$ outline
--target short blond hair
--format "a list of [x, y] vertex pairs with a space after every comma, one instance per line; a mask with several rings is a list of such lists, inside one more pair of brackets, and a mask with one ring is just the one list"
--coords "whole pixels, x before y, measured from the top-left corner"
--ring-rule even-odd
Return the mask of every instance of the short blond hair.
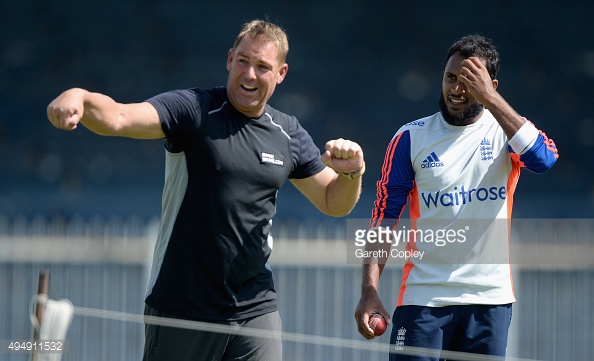
[[270, 22], [256, 19], [244, 24], [244, 25], [237, 37], [234, 44], [233, 49], [236, 49], [241, 41], [248, 35], [255, 39], [261, 39], [274, 42], [278, 50], [279, 59], [281, 63], [285, 63], [289, 49], [288, 38], [284, 30], [279, 26]]

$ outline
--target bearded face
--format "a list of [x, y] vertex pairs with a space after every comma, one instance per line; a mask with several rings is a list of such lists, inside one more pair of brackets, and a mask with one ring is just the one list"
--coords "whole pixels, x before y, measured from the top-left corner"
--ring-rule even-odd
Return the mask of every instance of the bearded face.
[[474, 122], [476, 118], [480, 115], [484, 108], [484, 106], [475, 100], [462, 112], [454, 115], [451, 115], [445, 102], [443, 94], [440, 94], [439, 100], [438, 102], [441, 113], [446, 122], [451, 125], [456, 126], [462, 126], [470, 124]]

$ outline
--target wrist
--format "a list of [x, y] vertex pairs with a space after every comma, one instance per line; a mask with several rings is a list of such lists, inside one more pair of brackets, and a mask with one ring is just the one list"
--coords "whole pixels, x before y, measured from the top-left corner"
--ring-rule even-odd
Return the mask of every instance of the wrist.
[[363, 284], [361, 288], [361, 296], [365, 296], [368, 297], [373, 296], [377, 296], [378, 294], [378, 289], [377, 284]]
[[366, 170], [365, 163], [364, 161], [363, 164], [361, 168], [355, 171], [351, 172], [341, 172], [341, 175], [345, 177], [350, 180], [353, 180], [358, 178], [362, 176]]

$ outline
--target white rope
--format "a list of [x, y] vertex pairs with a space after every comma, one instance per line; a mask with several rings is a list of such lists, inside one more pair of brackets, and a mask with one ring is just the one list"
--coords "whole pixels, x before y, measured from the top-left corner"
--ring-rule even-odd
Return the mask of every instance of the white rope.
[[[32, 298], [30, 304], [29, 315], [34, 328], [38, 331], [39, 336], [39, 340], [65, 340], [68, 329], [71, 323], [74, 312], [74, 308], [71, 302], [67, 299], [55, 300], [48, 299], [47, 295], [39, 294]], [[62, 352], [39, 352], [37, 361], [61, 361]], [[34, 311], [39, 303], [43, 305], [44, 309], [41, 322], [38, 321]]]
[[[281, 337], [283, 341], [305, 343], [316, 345], [349, 349], [364, 350], [372, 352], [387, 352], [412, 356], [418, 356], [435, 355], [436, 350], [425, 348], [405, 346], [397, 350], [394, 345], [360, 340], [353, 340], [322, 336], [282, 332], [228, 325], [143, 315], [97, 309], [78, 307], [74, 307], [69, 300], [63, 299], [56, 301], [48, 299], [46, 295], [37, 295], [32, 298], [30, 305], [30, 320], [39, 332], [41, 340], [64, 340], [74, 314], [84, 317], [90, 317], [163, 326], [236, 335], [274, 339]], [[531, 359], [491, 356], [443, 350], [440, 353], [440, 358], [454, 359], [464, 361], [536, 361]], [[38, 361], [60, 361], [62, 353], [40, 353]], [[37, 303], [42, 303], [45, 307], [41, 323], [37, 322], [34, 310]]]
[[[212, 332], [262, 338], [277, 339], [281, 336], [283, 341], [305, 343], [316, 345], [369, 351], [374, 352], [387, 352], [405, 355], [420, 356], [435, 355], [436, 349], [404, 346], [402, 350], [396, 350], [394, 345], [389, 345], [385, 343], [372, 342], [363, 340], [344, 339], [324, 336], [272, 331], [245, 327], [169, 318], [149, 316], [97, 309], [78, 307], [74, 307], [74, 314], [85, 317], [91, 317], [138, 323]], [[529, 359], [483, 355], [452, 351], [442, 350], [439, 357], [464, 361], [538, 361], [533, 359]]]

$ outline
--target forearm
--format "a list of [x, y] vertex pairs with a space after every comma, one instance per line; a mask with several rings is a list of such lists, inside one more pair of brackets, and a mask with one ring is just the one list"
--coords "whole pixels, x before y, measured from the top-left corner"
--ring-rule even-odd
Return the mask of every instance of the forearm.
[[525, 123], [525, 119], [519, 115], [503, 97], [502, 98], [497, 92], [495, 96], [491, 97], [485, 106], [491, 113], [500, 125], [509, 140], [510, 140]]
[[[367, 242], [365, 245], [365, 251], [369, 254], [374, 256], [365, 259], [365, 264], [363, 264], [362, 283], [362, 293], [369, 290], [373, 290], [377, 291], [380, 277], [385, 266], [388, 260], [387, 254], [388, 255], [393, 244], [390, 240], [390, 236], [380, 233], [377, 242]], [[369, 231], [373, 230], [377, 232], [377, 228], [371, 228]], [[381, 255], [385, 255], [382, 257], [377, 257]]]
[[122, 127], [121, 124], [122, 124], [121, 120], [122, 112], [118, 103], [108, 96], [99, 93], [95, 93], [80, 89], [83, 97], [84, 111], [80, 121], [85, 127], [94, 132], [101, 135], [118, 135]]
[[321, 155], [321, 160], [327, 166], [316, 174], [306, 178], [290, 180], [322, 213], [332, 216], [339, 217], [347, 215], [351, 212], [358, 200], [361, 192], [361, 178], [365, 171], [365, 164], [362, 150], [357, 143], [340, 138], [326, 143], [326, 152]]
[[328, 186], [326, 199], [327, 209], [327, 214], [338, 217], [348, 215], [352, 210], [356, 204], [361, 194], [362, 177], [360, 175], [355, 179], [349, 179], [345, 176], [339, 173]]
[[377, 293], [378, 290], [380, 277], [386, 263], [380, 262], [368, 262], [362, 266], [362, 273], [361, 294], [364, 295], [371, 291], [372, 292]]
[[87, 128], [97, 134], [111, 136], [120, 136], [141, 139], [156, 139], [164, 137], [158, 114], [155, 108], [147, 102], [126, 104], [119, 103], [106, 95], [87, 91], [83, 89], [75, 88], [64, 93], [53, 103], [49, 105], [53, 107], [52, 111], [55, 115], [49, 118], [54, 118], [54, 124], [61, 124], [64, 129], [76, 129], [76, 123], [80, 122]]

